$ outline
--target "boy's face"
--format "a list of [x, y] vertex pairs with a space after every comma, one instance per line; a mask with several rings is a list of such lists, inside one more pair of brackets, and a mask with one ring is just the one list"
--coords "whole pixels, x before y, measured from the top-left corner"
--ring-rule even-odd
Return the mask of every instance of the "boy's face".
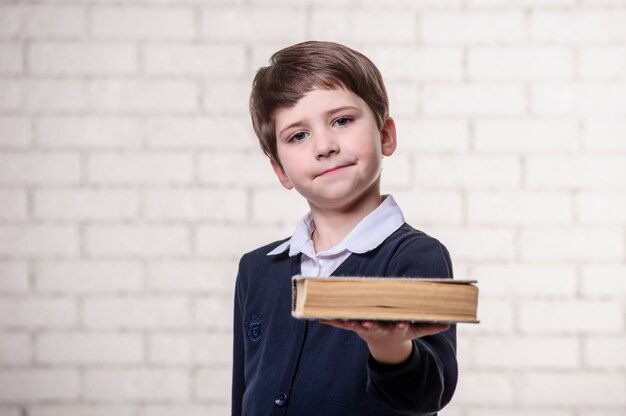
[[352, 208], [355, 204], [380, 200], [379, 179], [382, 166], [382, 156], [390, 156], [396, 148], [395, 126], [391, 117], [386, 120], [382, 130], [378, 129], [374, 113], [361, 97], [346, 89], [314, 89], [305, 95], [292, 107], [278, 109], [274, 114], [277, 142], [277, 151], [282, 167], [272, 159], [274, 171], [285, 188], [290, 189], [294, 188], [309, 201], [312, 209], [341, 209]]

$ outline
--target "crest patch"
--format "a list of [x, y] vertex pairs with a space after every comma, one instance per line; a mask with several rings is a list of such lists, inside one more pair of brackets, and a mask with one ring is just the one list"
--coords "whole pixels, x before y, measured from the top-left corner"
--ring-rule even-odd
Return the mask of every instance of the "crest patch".
[[262, 315], [253, 315], [245, 320], [245, 324], [248, 328], [247, 333], [248, 338], [253, 342], [257, 342], [261, 338], [262, 332]]

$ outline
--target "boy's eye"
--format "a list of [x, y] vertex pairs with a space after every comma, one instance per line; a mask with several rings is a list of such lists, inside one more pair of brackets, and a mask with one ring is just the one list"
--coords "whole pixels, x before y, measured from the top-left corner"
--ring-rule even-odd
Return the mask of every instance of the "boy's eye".
[[347, 117], [340, 117], [342, 118], [338, 118], [335, 122], [336, 125], [341, 126], [339, 127], [345, 126], [350, 123], [351, 119]]
[[301, 141], [305, 139], [306, 137], [306, 133], [304, 132], [298, 132], [290, 136], [289, 141]]

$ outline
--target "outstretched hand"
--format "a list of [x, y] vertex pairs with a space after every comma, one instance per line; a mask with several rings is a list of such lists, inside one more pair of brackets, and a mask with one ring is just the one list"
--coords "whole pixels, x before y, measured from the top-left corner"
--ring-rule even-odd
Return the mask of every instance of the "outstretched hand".
[[384, 364], [398, 364], [403, 362], [411, 355], [412, 349], [412, 339], [418, 338], [439, 333], [448, 329], [450, 325], [444, 324], [440, 324], [400, 322], [365, 321], [351, 320], [345, 321], [339, 320], [321, 320], [320, 322], [340, 329], [349, 330], [354, 332], [366, 342], [373, 358], [377, 361]]

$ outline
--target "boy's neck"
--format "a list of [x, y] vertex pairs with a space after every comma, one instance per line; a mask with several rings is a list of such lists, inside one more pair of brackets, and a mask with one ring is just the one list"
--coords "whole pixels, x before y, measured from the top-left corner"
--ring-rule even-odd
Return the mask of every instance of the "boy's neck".
[[326, 210], [311, 206], [311, 212], [315, 225], [315, 229], [311, 237], [314, 244], [315, 252], [317, 253], [328, 250], [335, 246], [345, 238], [356, 226], [359, 222], [378, 207], [382, 201], [382, 197], [379, 192], [369, 196], [358, 203], [346, 208], [333, 210]]

